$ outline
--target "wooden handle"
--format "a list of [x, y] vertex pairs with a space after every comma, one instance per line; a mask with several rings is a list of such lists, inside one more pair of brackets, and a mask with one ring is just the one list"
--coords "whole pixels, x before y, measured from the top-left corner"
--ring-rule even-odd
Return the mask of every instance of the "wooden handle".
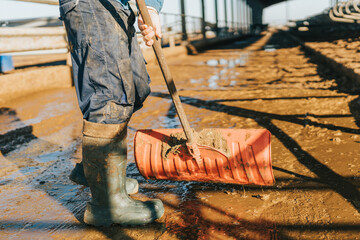
[[[188, 141], [188, 143], [194, 143], [194, 137], [184, 110], [178, 94], [173, 78], [165, 59], [165, 57], [159, 41], [155, 35], [153, 38], [154, 42], [153, 46], [152, 46], [159, 64], [165, 81], [168, 89], [176, 110], [182, 126]], [[143, 19], [145, 24], [153, 27], [153, 24], [151, 18], [144, 0], [136, 0], [141, 15]]]

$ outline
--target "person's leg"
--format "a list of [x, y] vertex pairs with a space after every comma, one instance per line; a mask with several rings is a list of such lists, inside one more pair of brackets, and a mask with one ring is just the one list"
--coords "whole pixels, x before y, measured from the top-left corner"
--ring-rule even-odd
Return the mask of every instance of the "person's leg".
[[[86, 28], [89, 24], [89, 13], [83, 17], [80, 13], [80, 10], [77, 8], [78, 0], [60, 0], [60, 9], [61, 17], [65, 24], [67, 31], [71, 50], [73, 58], [73, 63], [75, 83], [79, 104], [85, 119], [88, 119], [88, 115], [92, 112], [92, 121], [97, 122], [102, 122], [96, 117], [101, 118], [102, 113], [107, 111], [103, 109], [89, 109], [91, 98], [96, 97], [96, 90], [94, 85], [102, 85], [95, 81], [93, 85], [90, 80], [91, 77], [88, 72], [88, 66], [85, 67], [87, 55], [99, 55], [93, 50], [88, 48], [89, 43], [91, 43], [91, 35], [92, 33], [91, 28], [87, 29]], [[82, 162], [76, 164], [69, 177], [74, 182], [81, 185], [88, 186], [84, 173]], [[135, 179], [128, 179], [127, 189], [130, 194], [136, 193], [139, 185]], [[125, 121], [121, 116], [117, 119], [120, 123]], [[89, 6], [85, 7], [82, 6], [82, 10], [86, 9], [91, 10]], [[130, 116], [125, 113], [125, 118]], [[108, 105], [107, 108], [110, 110]]]
[[[97, 226], [108, 225], [112, 223], [129, 224], [144, 224], [155, 220], [163, 215], [164, 209], [160, 200], [143, 202], [135, 201], [128, 197], [125, 186], [126, 178], [126, 126], [132, 115], [136, 101], [143, 101], [150, 92], [148, 82], [142, 81], [138, 87], [135, 82], [131, 58], [132, 40], [136, 34], [133, 26], [134, 18], [132, 11], [123, 9], [121, 4], [115, 0], [80, 0], [78, 5], [62, 15], [68, 34], [73, 60], [73, 69], [77, 94], [80, 107], [84, 116], [83, 157], [83, 169], [92, 194], [92, 200], [88, 204], [85, 214], [84, 222]], [[137, 87], [144, 89], [142, 99], [137, 92]], [[146, 70], [141, 73], [147, 76]]]
[[[104, 56], [95, 50], [103, 49], [98, 44], [91, 48], [91, 39], [97, 41], [101, 38], [94, 38], [91, 36], [95, 27], [89, 24], [89, 14], [80, 14], [86, 10], [94, 10], [89, 6], [84, 6], [80, 1], [81, 9], [77, 6], [78, 1], [70, 0], [60, 0], [60, 8], [61, 16], [64, 21], [67, 30], [70, 48], [72, 54], [74, 78], [79, 104], [86, 120], [91, 114], [90, 121], [97, 122], [116, 122], [120, 123], [125, 122], [130, 118], [133, 107], [120, 105], [114, 108], [114, 103], [110, 102], [104, 103], [110, 97], [103, 97], [100, 102], [97, 100], [99, 93], [103, 92], [100, 86], [107, 87], [101, 80], [104, 77], [106, 70], [104, 71], [105, 66], [93, 66], [100, 62], [104, 61]], [[81, 162], [76, 164], [69, 176], [70, 180], [81, 185], [88, 186], [83, 167], [83, 163]], [[126, 185], [127, 193], [134, 194], [138, 192], [138, 183], [135, 179], [127, 178]], [[107, 119], [103, 119], [103, 113], [108, 113]], [[101, 106], [107, 104], [103, 107], [89, 107], [91, 106]], [[95, 74], [97, 70], [99, 70], [100, 74]], [[114, 115], [114, 119], [110, 118]], [[103, 17], [99, 16], [100, 20]], [[93, 27], [86, 29], [89, 26]]]
[[102, 124], [90, 122], [84, 120], [83, 154], [84, 170], [91, 190], [92, 200], [87, 205], [84, 217], [84, 222], [91, 225], [98, 226], [108, 226], [114, 223], [125, 225], [140, 225], [149, 223], [161, 217], [165, 211], [161, 200], [154, 200], [143, 202], [134, 200], [129, 197], [126, 191], [125, 186], [127, 160], [126, 157], [127, 152], [126, 133], [127, 123], [119, 124]]

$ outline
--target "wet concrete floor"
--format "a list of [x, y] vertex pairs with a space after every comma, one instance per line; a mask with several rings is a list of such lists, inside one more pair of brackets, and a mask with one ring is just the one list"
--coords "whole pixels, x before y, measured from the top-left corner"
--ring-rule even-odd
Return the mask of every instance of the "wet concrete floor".
[[336, 71], [317, 61], [315, 57], [305, 52], [295, 43], [280, 33], [275, 33], [270, 40], [255, 38], [210, 50], [195, 56], [182, 56], [168, 60], [190, 122], [195, 129], [210, 128], [267, 128], [272, 134], [272, 156], [276, 185], [269, 187], [261, 187], [221, 184], [144, 180], [134, 165], [132, 140], [136, 129], [151, 128], [178, 128], [180, 125], [158, 68], [155, 64], [147, 66], [152, 79], [152, 93], [141, 110], [134, 115], [129, 125], [129, 157], [128, 176], [138, 179], [141, 189], [133, 198], [139, 199], [160, 198], [166, 207], [166, 214], [154, 224], [138, 227], [123, 227], [95, 228], [84, 225], [82, 219], [86, 203], [90, 197], [89, 189], [74, 184], [68, 179], [68, 175], [75, 163], [81, 161], [81, 115], [78, 109], [74, 89], [58, 89], [37, 94], [0, 106], [0, 239], [359, 239], [360, 233], [360, 166], [359, 96], [340, 88], [341, 76], [336, 76]]

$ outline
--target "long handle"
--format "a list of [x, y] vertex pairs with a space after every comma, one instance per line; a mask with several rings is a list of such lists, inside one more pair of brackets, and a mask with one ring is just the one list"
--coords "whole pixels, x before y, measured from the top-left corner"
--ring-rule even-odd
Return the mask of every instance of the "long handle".
[[[159, 41], [155, 35], [153, 38], [154, 42], [153, 46], [152, 46], [159, 64], [164, 78], [168, 89], [170, 94], [176, 110], [183, 129], [187, 138], [189, 144], [194, 143], [194, 136], [192, 132], [187, 118], [181, 102], [174, 82], [172, 75], [166, 62], [164, 54]], [[145, 24], [153, 27], [152, 21], [146, 5], [144, 0], [136, 0], [141, 15], [143, 19]]]

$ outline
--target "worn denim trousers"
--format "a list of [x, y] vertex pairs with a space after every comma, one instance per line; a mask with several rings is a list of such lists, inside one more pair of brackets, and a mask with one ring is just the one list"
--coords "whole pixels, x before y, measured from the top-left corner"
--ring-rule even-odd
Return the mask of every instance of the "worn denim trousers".
[[115, 0], [59, 0], [60, 6], [60, 17], [66, 28], [72, 59], [74, 82], [80, 108], [85, 119], [91, 122], [110, 124], [117, 124], [129, 121], [134, 111], [142, 107], [142, 103], [150, 93], [149, 78], [142, 53], [138, 44], [134, 26], [135, 16], [131, 9], [125, 9], [119, 1]]

